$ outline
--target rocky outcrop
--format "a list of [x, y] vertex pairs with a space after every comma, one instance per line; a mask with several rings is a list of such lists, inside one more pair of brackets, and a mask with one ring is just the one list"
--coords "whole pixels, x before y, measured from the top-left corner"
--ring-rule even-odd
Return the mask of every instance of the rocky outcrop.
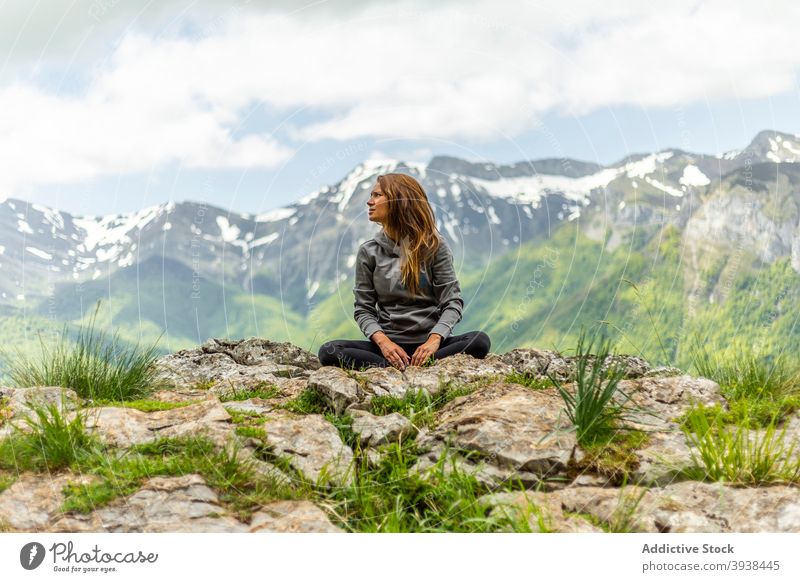
[[778, 486], [762, 488], [737, 488], [715, 483], [687, 481], [650, 489], [633, 486], [624, 489], [589, 487], [573, 487], [551, 492], [509, 492], [487, 495], [479, 500], [494, 511], [517, 512], [524, 511], [532, 526], [537, 529], [543, 520], [549, 530], [564, 532], [576, 531], [575, 519], [584, 519], [587, 523], [583, 527], [596, 527], [597, 523], [612, 531], [695, 533], [800, 532], [800, 496], [796, 487]]
[[211, 339], [197, 348], [183, 350], [157, 359], [158, 381], [169, 388], [190, 389], [200, 386], [221, 388], [227, 390], [238, 388], [246, 389], [265, 384], [284, 385], [281, 380], [308, 376], [310, 372], [320, 367], [320, 362], [316, 356], [288, 342], [278, 343], [265, 339], [252, 337], [244, 340]]
[[425, 468], [438, 461], [445, 452], [452, 449], [467, 463], [476, 464], [476, 476], [494, 486], [513, 477], [530, 486], [544, 484], [550, 478], [556, 478], [565, 473], [569, 463], [578, 453], [575, 437], [562, 410], [562, 400], [554, 390], [536, 391], [513, 384], [500, 383], [491, 385], [472, 394], [455, 399], [440, 411], [436, 428], [419, 436], [417, 441], [421, 448], [428, 451], [420, 461], [420, 468]]
[[[7, 438], [30, 411], [31, 401], [58, 404], [66, 419], [82, 414], [87, 429], [108, 448], [108, 455], [125, 454], [131, 447], [169, 437], [203, 436], [234, 456], [274, 490], [316, 492], [307, 499], [274, 500], [252, 508], [246, 523], [200, 475], [151, 476], [136, 491], [82, 514], [62, 511], [67, 489], [90, 485], [101, 476], [66, 473], [47, 475], [23, 473], [12, 483], [0, 473], [0, 527], [9, 531], [156, 531], [281, 532], [342, 531], [329, 520], [339, 515], [317, 497], [349, 490], [358, 472], [379, 463], [390, 446], [399, 443], [414, 453], [409, 464], [413, 478], [433, 482], [455, 469], [473, 476], [486, 494], [480, 500], [490, 517], [520, 512], [533, 531], [589, 532], [627, 530], [654, 532], [799, 531], [799, 489], [794, 483], [762, 487], [738, 487], [690, 481], [693, 451], [677, 421], [695, 404], [728, 406], [715, 382], [670, 368], [655, 368], [636, 356], [614, 355], [601, 364], [604, 368], [617, 363], [626, 371], [616, 398], [629, 406], [621, 429], [640, 436], [628, 443], [590, 450], [578, 445], [559, 390], [545, 380], [551, 376], [573, 394], [577, 359], [546, 350], [520, 349], [478, 360], [461, 353], [423, 367], [348, 370], [320, 365], [312, 355], [289, 344], [251, 338], [246, 340], [210, 340], [195, 350], [184, 350], [158, 360], [159, 385], [151, 398], [183, 405], [150, 413], [120, 406], [98, 406], [58, 387], [0, 388], [0, 438]], [[795, 457], [800, 451], [800, 414], [785, 423], [787, 448], [796, 442]]]
[[309, 501], [280, 501], [266, 504], [252, 516], [249, 524], [239, 521], [220, 504], [217, 494], [207, 486], [201, 476], [192, 474], [179, 477], [155, 477], [149, 480], [137, 492], [87, 514], [64, 514], [59, 510], [64, 498], [61, 491], [65, 485], [86, 485], [91, 479], [72, 475], [64, 475], [51, 478], [36, 476], [26, 476], [0, 495], [0, 519], [9, 532], [123, 532], [132, 533], [175, 532], [316, 532], [321, 533], [342, 531], [331, 523], [323, 511]]

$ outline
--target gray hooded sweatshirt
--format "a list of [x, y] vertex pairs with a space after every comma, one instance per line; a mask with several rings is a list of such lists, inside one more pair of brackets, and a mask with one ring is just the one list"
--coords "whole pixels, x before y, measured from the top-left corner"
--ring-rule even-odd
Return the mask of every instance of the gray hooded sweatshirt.
[[454, 271], [452, 252], [444, 238], [440, 237], [441, 243], [430, 265], [424, 265], [420, 275], [420, 295], [412, 297], [402, 281], [400, 266], [400, 246], [389, 238], [382, 228], [373, 238], [363, 243], [359, 248], [356, 260], [356, 269], [354, 317], [364, 335], [369, 339], [376, 331], [383, 331], [390, 340], [399, 343], [425, 343], [430, 333], [440, 334], [444, 339], [451, 335], [452, 329], [462, 319], [463, 303], [459, 282]]

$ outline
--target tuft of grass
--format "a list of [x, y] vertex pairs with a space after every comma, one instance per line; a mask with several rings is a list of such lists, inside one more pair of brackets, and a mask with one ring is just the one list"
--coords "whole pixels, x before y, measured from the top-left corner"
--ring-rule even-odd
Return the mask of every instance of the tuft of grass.
[[542, 390], [554, 387], [555, 385], [550, 378], [536, 376], [530, 373], [524, 373], [514, 372], [505, 376], [505, 382], [519, 384], [535, 390]]
[[237, 401], [243, 401], [252, 398], [272, 399], [281, 396], [281, 389], [272, 384], [265, 382], [260, 382], [251, 389], [237, 389], [234, 387], [232, 392], [226, 394], [220, 398], [220, 402]]
[[117, 331], [109, 341], [105, 331], [97, 332], [94, 327], [96, 316], [100, 306], [100, 301], [87, 326], [80, 326], [74, 343], [70, 341], [66, 324], [58, 342], [50, 348], [39, 335], [41, 355], [37, 360], [17, 351], [17, 359], [10, 364], [8, 374], [14, 384], [21, 387], [34, 386], [60, 386], [72, 388], [80, 397], [88, 399], [133, 400], [148, 394], [155, 381], [154, 363], [158, 355], [156, 344], [143, 349], [138, 346], [121, 348]]
[[698, 337], [694, 335], [691, 356], [694, 367], [699, 375], [716, 381], [720, 386], [721, 392], [728, 402], [728, 412], [721, 417], [726, 423], [742, 425], [750, 428], [767, 427], [781, 422], [800, 407], [800, 373], [795, 365], [791, 364], [784, 352], [774, 358], [760, 355], [750, 346], [736, 340], [728, 350], [716, 352], [701, 343]]
[[3, 472], [0, 472], [0, 494], [6, 489], [12, 485], [16, 480], [15, 476], [11, 474], [7, 474]]
[[470, 394], [475, 390], [475, 386], [463, 385], [447, 385], [434, 396], [423, 390], [409, 391], [402, 397], [382, 396], [373, 398], [370, 404], [372, 413], [379, 416], [397, 412], [405, 416], [417, 427], [429, 426], [433, 423], [436, 412], [449, 402], [460, 396]]
[[585, 455], [580, 464], [580, 471], [590, 470], [608, 478], [616, 484], [625, 483], [635, 469], [638, 468], [639, 462], [636, 452], [647, 444], [649, 437], [644, 431], [629, 429], [622, 429], [602, 435], [605, 438], [599, 438], [584, 448]]
[[762, 400], [742, 399], [729, 401], [726, 409], [719, 404], [703, 407], [702, 411], [696, 408], [691, 408], [682, 415], [676, 419], [679, 424], [686, 425], [691, 414], [705, 414], [711, 422], [720, 422], [727, 425], [736, 425], [754, 429], [762, 428], [772, 425], [779, 425], [793, 412], [800, 409], [800, 396], [788, 396], [777, 400]]
[[[606, 339], [601, 339], [596, 356], [591, 354], [594, 337], [590, 339], [588, 345], [584, 346], [586, 340], [584, 331], [581, 331], [576, 348], [576, 368], [575, 393], [571, 395], [551, 373], [546, 374], [557, 388], [565, 404], [565, 411], [570, 421], [575, 428], [577, 441], [582, 446], [587, 446], [598, 440], [606, 438], [608, 434], [614, 432], [632, 408], [627, 404], [631, 397], [619, 390], [619, 382], [624, 378], [625, 370], [620, 364], [612, 363], [602, 370], [610, 352], [610, 342]], [[616, 398], [617, 393], [622, 394], [622, 399]]]
[[422, 475], [412, 468], [417, 458], [416, 446], [411, 439], [387, 445], [383, 448], [384, 454], [378, 466], [373, 468], [364, 462], [357, 466], [352, 483], [346, 486], [327, 490], [322, 494], [321, 505], [329, 510], [343, 527], [352, 532], [485, 532], [506, 530], [519, 531], [531, 531], [527, 520], [521, 516], [488, 516], [486, 508], [477, 498], [487, 492], [475, 477], [459, 470], [454, 463], [452, 469], [446, 466], [447, 457], [443, 456], [438, 463]]
[[358, 433], [355, 433], [352, 428], [353, 418], [348, 414], [337, 416], [330, 412], [326, 412], [323, 417], [334, 426], [335, 426], [343, 443], [344, 443], [354, 450], [360, 448], [360, 439]]
[[795, 444], [786, 445], [785, 439], [786, 425], [779, 432], [776, 424], [772, 423], [760, 431], [750, 431], [748, 421], [740, 426], [727, 426], [720, 414], [716, 415], [700, 404], [685, 417], [682, 428], [691, 446], [693, 467], [685, 471], [689, 478], [697, 480], [718, 481], [752, 485], [772, 483], [800, 483], [800, 458], [794, 455]]
[[258, 439], [262, 441], [266, 440], [266, 434], [264, 429], [256, 426], [237, 426], [234, 430], [236, 434], [242, 437], [247, 438], [254, 438]]
[[252, 426], [262, 424], [266, 422], [266, 417], [265, 417], [257, 412], [249, 411], [244, 411], [228, 410], [226, 409], [231, 418], [232, 423], [237, 425]]
[[692, 365], [701, 376], [714, 380], [719, 384], [724, 396], [730, 400], [750, 399], [755, 400], [778, 400], [787, 396], [800, 395], [800, 373], [792, 365], [784, 352], [773, 358], [758, 354], [750, 345], [737, 340], [727, 351], [713, 352], [694, 335], [691, 355]]
[[323, 414], [326, 410], [325, 403], [321, 395], [315, 390], [311, 388], [306, 388], [295, 398], [278, 407], [300, 414]]
[[72, 420], [68, 421], [55, 404], [44, 405], [33, 403], [29, 405], [34, 416], [25, 418], [24, 422], [30, 427], [31, 433], [24, 432], [16, 424], [14, 433], [0, 442], [0, 469], [29, 470], [50, 472], [75, 465], [86, 456], [94, 453], [102, 447], [99, 440], [87, 432], [85, 425], [85, 416], [79, 411]]
[[13, 413], [10, 407], [8, 399], [0, 395], [0, 425], [4, 424], [7, 420], [11, 418]]

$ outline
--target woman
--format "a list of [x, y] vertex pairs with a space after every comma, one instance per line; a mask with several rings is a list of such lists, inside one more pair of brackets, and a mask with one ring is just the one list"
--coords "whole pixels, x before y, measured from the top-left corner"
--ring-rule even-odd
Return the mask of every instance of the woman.
[[490, 350], [490, 338], [483, 331], [474, 331], [459, 335], [451, 335], [452, 328], [462, 319], [463, 301], [453, 265], [453, 255], [445, 240], [436, 229], [433, 212], [423, 189], [415, 179], [407, 175], [391, 173], [379, 176], [367, 202], [369, 220], [382, 224], [383, 228], [374, 238], [362, 244], [357, 252], [354, 315], [361, 330], [369, 340], [335, 340], [324, 343], [319, 350], [321, 365], [343, 365], [350, 368], [394, 366], [402, 371], [409, 365], [421, 366], [432, 356], [436, 360], [461, 352], [483, 359]]

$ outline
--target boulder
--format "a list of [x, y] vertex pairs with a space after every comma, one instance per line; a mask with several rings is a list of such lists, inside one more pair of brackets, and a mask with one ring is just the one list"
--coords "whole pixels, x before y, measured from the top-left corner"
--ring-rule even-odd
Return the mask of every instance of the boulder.
[[192, 474], [178, 477], [155, 477], [148, 480], [142, 488], [130, 496], [118, 499], [88, 514], [71, 514], [56, 521], [49, 531], [58, 532], [123, 532], [127, 533], [184, 532], [248, 532], [247, 526], [227, 515], [225, 509], [220, 505], [216, 494], [205, 483], [200, 475]]
[[491, 507], [503, 506], [524, 507], [529, 502], [536, 505], [556, 531], [575, 531], [574, 526], [564, 523], [571, 516], [590, 516], [590, 522], [601, 523], [613, 531], [696, 533], [764, 532], [793, 533], [800, 531], [800, 495], [797, 488], [784, 485], [760, 488], [736, 488], [717, 483], [686, 481], [649, 489], [633, 486], [622, 488], [572, 487], [550, 492], [538, 492], [530, 491], [488, 495], [477, 500]]
[[22, 532], [37, 532], [52, 531], [49, 527], [50, 522], [62, 515], [61, 508], [65, 499], [63, 489], [69, 485], [86, 485], [96, 480], [93, 476], [68, 473], [53, 475], [24, 473], [14, 483], [0, 494], [0, 529]]
[[344, 531], [332, 524], [327, 515], [318, 507], [308, 500], [289, 500], [285, 501], [277, 501], [264, 506], [252, 517], [248, 531], [258, 533], [344, 533]]
[[360, 403], [364, 398], [364, 392], [360, 384], [341, 368], [332, 366], [325, 366], [309, 374], [307, 388], [317, 391], [332, 411], [338, 415], [351, 405]]
[[191, 389], [199, 387], [219, 386], [228, 389], [250, 388], [262, 384], [277, 383], [277, 377], [294, 378], [307, 377], [310, 372], [320, 367], [318, 359], [312, 354], [287, 342], [279, 343], [260, 338], [250, 338], [243, 340], [210, 339], [198, 348], [182, 350], [160, 358], [156, 361], [157, 381], [162, 385], [180, 389]]
[[79, 413], [86, 415], [85, 426], [111, 446], [125, 447], [148, 442], [161, 438], [173, 438], [203, 435], [220, 444], [225, 444], [232, 431], [230, 416], [217, 399], [199, 402], [188, 406], [167, 410], [151, 412], [143, 412], [132, 408], [114, 407], [88, 408]]
[[397, 412], [382, 416], [377, 416], [365, 411], [355, 410], [351, 412], [353, 418], [352, 430], [360, 436], [360, 442], [363, 448], [374, 447], [393, 442], [412, 433], [414, 430], [409, 419]]
[[352, 467], [353, 453], [349, 446], [343, 443], [336, 428], [318, 413], [297, 417], [270, 416], [263, 426], [266, 436], [266, 443], [275, 455], [279, 457], [286, 456], [292, 467], [312, 482], [321, 484], [328, 481], [338, 484], [348, 481], [352, 476]]
[[419, 435], [417, 441], [421, 448], [429, 451], [419, 468], [423, 469], [438, 461], [447, 449], [476, 453], [475, 458], [469, 462], [481, 465], [481, 479], [494, 483], [517, 477], [527, 484], [537, 484], [553, 478], [563, 477], [571, 460], [577, 460], [579, 454], [574, 434], [562, 410], [563, 402], [556, 390], [531, 390], [515, 384], [496, 383], [451, 401], [439, 411], [435, 428]]

